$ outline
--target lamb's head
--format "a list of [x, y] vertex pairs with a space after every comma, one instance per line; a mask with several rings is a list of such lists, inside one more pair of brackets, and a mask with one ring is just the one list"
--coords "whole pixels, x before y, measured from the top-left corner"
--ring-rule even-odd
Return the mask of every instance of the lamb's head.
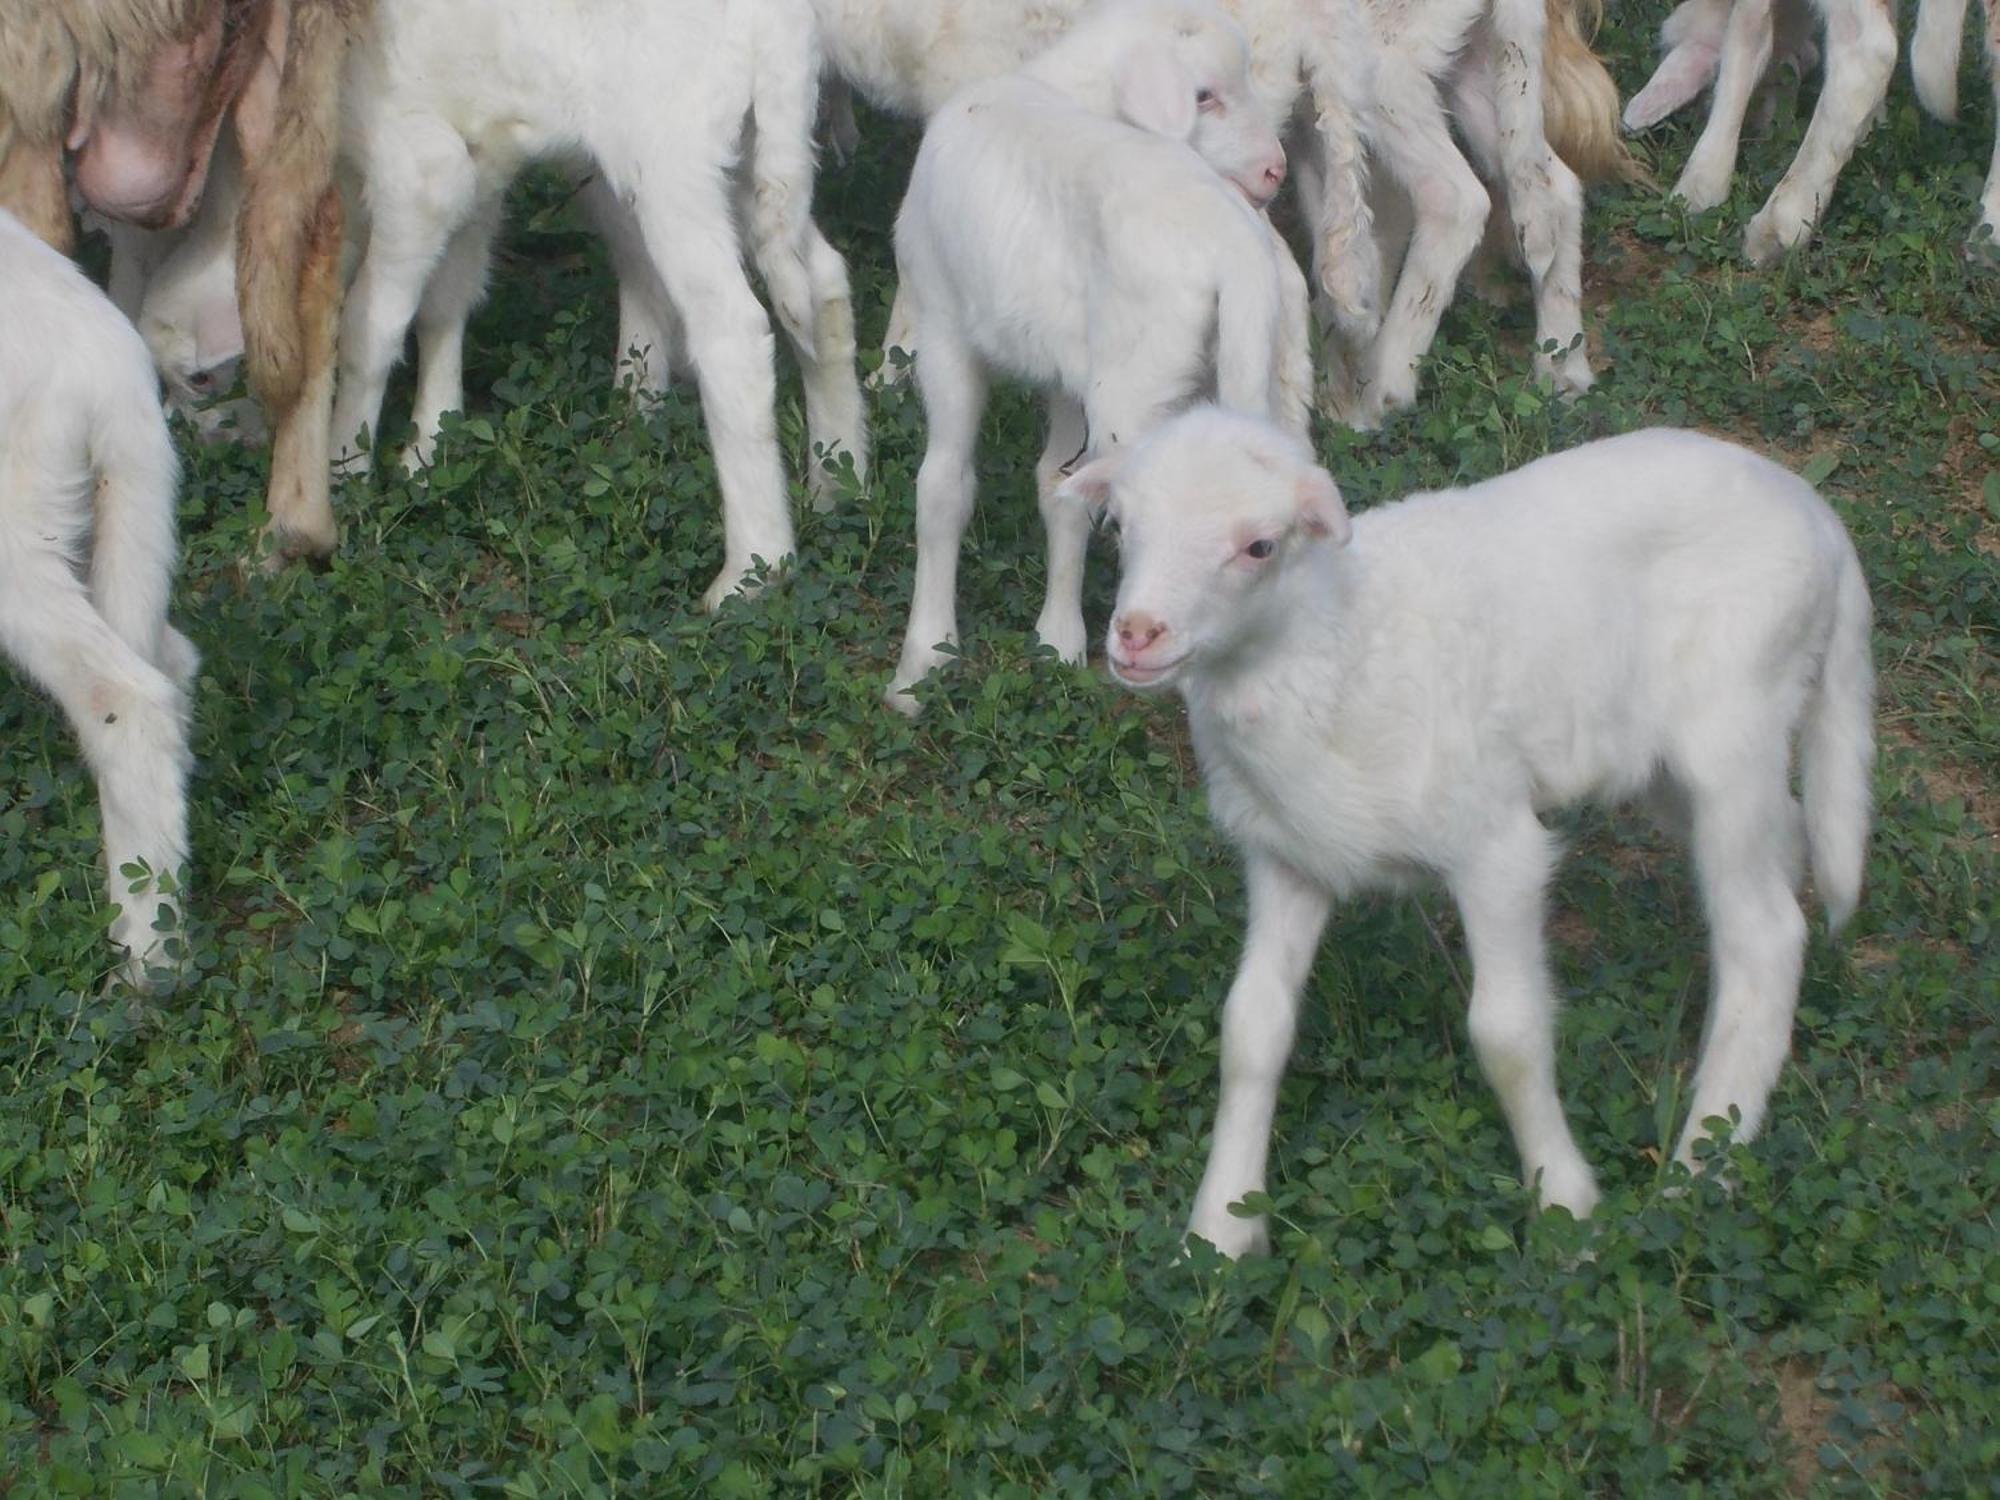
[[1141, 691], [1165, 687], [1192, 670], [1226, 668], [1284, 621], [1285, 602], [1277, 582], [1310, 548], [1343, 545], [1352, 531], [1336, 485], [1300, 440], [1263, 420], [1204, 405], [1172, 419], [1133, 447], [1087, 463], [1064, 482], [1057, 493], [1098, 510], [1118, 524], [1122, 573], [1106, 648], [1112, 672], [1122, 682]]
[[1259, 207], [1269, 202], [1285, 181], [1286, 162], [1281, 140], [1257, 102], [1250, 80], [1248, 43], [1239, 24], [1213, 0], [1107, 0], [1086, 13], [1063, 39], [1030, 66], [1031, 71], [1089, 104], [1144, 130], [1185, 142]]

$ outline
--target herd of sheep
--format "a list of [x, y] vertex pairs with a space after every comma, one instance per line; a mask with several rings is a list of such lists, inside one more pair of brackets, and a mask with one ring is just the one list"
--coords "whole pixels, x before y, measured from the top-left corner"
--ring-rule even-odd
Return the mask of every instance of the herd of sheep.
[[[97, 778], [122, 975], [136, 987], [178, 962], [193, 647], [169, 622], [177, 467], [159, 390], [207, 423], [239, 357], [272, 445], [266, 563], [328, 555], [336, 544], [329, 475], [365, 468], [388, 377], [414, 325], [419, 358], [412, 467], [428, 463], [442, 413], [462, 407], [463, 329], [484, 288], [509, 183], [533, 161], [566, 169], [618, 275], [620, 349], [643, 390], [692, 375], [716, 463], [725, 548], [710, 607], [796, 550], [777, 428], [773, 317], [801, 370], [816, 500], [831, 504], [833, 460], [866, 476], [870, 450], [846, 266], [811, 216], [821, 141], [852, 148], [851, 94], [926, 125], [894, 234], [899, 286], [888, 339], [911, 353], [929, 430], [917, 485], [913, 609], [887, 702], [904, 713], [956, 634], [956, 563], [974, 500], [974, 447], [990, 382], [1023, 381], [1046, 395], [1049, 436], [1035, 475], [1047, 540], [1047, 595], [1035, 631], [1067, 661], [1084, 659], [1083, 568], [1093, 516], [1119, 527], [1121, 576], [1105, 654], [1119, 681], [1184, 697], [1214, 816], [1247, 863], [1248, 936], [1223, 1019], [1221, 1105], [1190, 1229], [1233, 1255], [1259, 1246], [1264, 1228], [1229, 1208], [1262, 1187], [1277, 1086], [1329, 903], [1358, 890], [1441, 880], [1460, 908], [1473, 963], [1469, 1032], [1541, 1202], [1587, 1215], [1597, 1191], [1558, 1102], [1543, 902], [1555, 846], [1539, 815], [1579, 800], [1643, 800], [1691, 842], [1712, 935], [1712, 1009], [1679, 1158], [1692, 1167], [1707, 1120], [1755, 1132], [1787, 1051], [1807, 932], [1797, 889], [1801, 852], [1835, 926], [1859, 897], [1873, 755], [1868, 591], [1842, 525], [1806, 483], [1740, 448], [1685, 432], [1641, 432], [1550, 457], [1488, 483], [1349, 515], [1306, 440], [1312, 414], [1366, 428], [1415, 399], [1422, 360], [1467, 263], [1497, 232], [1534, 285], [1537, 374], [1567, 392], [1591, 384], [1580, 305], [1583, 183], [1642, 174], [1619, 140], [1617, 91], [1589, 48], [1578, 0], [449, 0], [0, 0], [0, 650], [61, 705]], [[1774, 58], [1812, 65], [1811, 18], [1792, 0], [1687, 0], [1666, 25], [1667, 56], [1624, 120], [1642, 129], [1713, 85], [1712, 114], [1677, 189], [1698, 206], [1725, 192], [1744, 118]], [[1747, 232], [1746, 253], [1763, 261], [1806, 236], [1886, 88], [1895, 32], [1875, 0], [1822, 0], [1827, 80], [1798, 159]], [[1950, 114], [1964, 0], [1924, 0], [1912, 61], [1926, 106]], [[109, 298], [66, 259], [79, 206], [113, 236]], [[1310, 253], [1305, 271], [1265, 210], [1289, 181]], [[1989, 0], [1986, 50], [2000, 79], [2000, 6]], [[2000, 229], [2000, 165], [1976, 232]]]

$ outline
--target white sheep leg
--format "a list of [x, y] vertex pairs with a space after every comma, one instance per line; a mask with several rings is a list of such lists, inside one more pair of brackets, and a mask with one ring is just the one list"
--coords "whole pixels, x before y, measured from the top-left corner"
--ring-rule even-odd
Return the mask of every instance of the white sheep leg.
[[[893, 299], [883, 342], [881, 363], [870, 383], [877, 388], [894, 386], [907, 377], [909, 363], [914, 360], [917, 349], [917, 314], [913, 300], [899, 280]], [[892, 357], [895, 351], [901, 351], [904, 358], [900, 361]]]
[[1468, 126], [1467, 137], [1474, 150], [1491, 149], [1490, 173], [1505, 184], [1505, 200], [1519, 251], [1533, 285], [1536, 316], [1535, 374], [1566, 394], [1578, 394], [1592, 386], [1593, 377], [1584, 343], [1581, 310], [1583, 189], [1575, 173], [1551, 150], [1545, 134], [1541, 102], [1543, 91], [1542, 41], [1545, 23], [1543, 0], [1497, 0], [1490, 17], [1492, 37], [1486, 51], [1491, 67], [1494, 134], [1483, 143]]
[[916, 482], [917, 554], [911, 612], [897, 670], [885, 697], [890, 707], [910, 715], [920, 708], [910, 689], [945, 659], [938, 643], [957, 643], [956, 582], [960, 547], [975, 501], [974, 461], [979, 423], [986, 401], [987, 375], [975, 356], [956, 338], [937, 328], [926, 328], [917, 374], [928, 426], [927, 444]]
[[1232, 1258], [1266, 1249], [1269, 1233], [1265, 1219], [1233, 1217], [1228, 1206], [1265, 1189], [1269, 1147], [1279, 1088], [1293, 1043], [1301, 997], [1332, 903], [1324, 891], [1278, 861], [1251, 852], [1246, 859], [1248, 914], [1243, 954], [1225, 1004], [1221, 1029], [1221, 1087], [1209, 1156], [1190, 1219], [1188, 1233], [1206, 1240]]
[[[129, 955], [121, 973], [134, 986], [144, 986], [148, 969], [169, 966], [166, 943], [177, 936], [178, 901], [159, 887], [160, 877], [178, 877], [187, 858], [186, 783], [190, 763], [184, 695], [176, 682], [127, 643], [94, 607], [84, 586], [58, 547], [34, 539], [26, 547], [0, 548], [0, 653], [12, 658], [56, 699], [76, 733], [98, 784], [109, 898], [118, 911], [111, 938]], [[193, 649], [160, 618], [152, 631], [159, 656], [177, 673], [192, 673]], [[124, 871], [143, 864], [149, 877], [138, 884]]]
[[1826, 17], [1826, 80], [1799, 152], [1767, 202], [1745, 227], [1745, 256], [1754, 264], [1767, 265], [1808, 237], [1832, 191], [1835, 180], [1883, 103], [1896, 59], [1897, 43], [1893, 14], [1882, 0], [1817, 0]]
[[1705, 1121], [1740, 1111], [1733, 1139], [1748, 1141], [1762, 1124], [1770, 1094], [1788, 1054], [1808, 929], [1794, 890], [1795, 854], [1800, 842], [1800, 812], [1787, 787], [1783, 723], [1760, 725], [1757, 735], [1742, 734], [1741, 743], [1780, 747], [1781, 753], [1738, 762], [1689, 787], [1693, 817], [1693, 846], [1711, 934], [1711, 998], [1689, 1114], [1674, 1157], [1694, 1170], [1694, 1143], [1705, 1136]]
[[1414, 220], [1410, 242], [1381, 331], [1368, 357], [1356, 427], [1374, 426], [1383, 414], [1415, 402], [1419, 363], [1427, 351], [1464, 268], [1480, 242], [1490, 205], [1488, 194], [1457, 147], [1434, 85], [1409, 59], [1386, 55], [1377, 79], [1378, 97], [1376, 146], [1386, 170], [1407, 197]]
[[1544, 1207], [1563, 1207], [1580, 1219], [1588, 1216], [1599, 1199], [1594, 1174], [1573, 1139], [1555, 1083], [1555, 1020], [1557, 1006], [1546, 954], [1544, 926], [1545, 888], [1555, 861], [1554, 839], [1533, 815], [1524, 809], [1510, 828], [1495, 836], [1450, 881], [1462, 918], [1474, 975], [1467, 1028], [1483, 1073], [1500, 1103], [1521, 1160], [1523, 1177]]
[[1087, 638], [1081, 603], [1089, 529], [1089, 511], [1072, 501], [1056, 498], [1054, 491], [1063, 478], [1062, 470], [1081, 456], [1088, 437], [1082, 405], [1064, 393], [1054, 393], [1048, 400], [1048, 435], [1036, 471], [1038, 502], [1045, 529], [1047, 564], [1045, 601], [1035, 627], [1037, 637], [1066, 663], [1081, 664], [1085, 658]]
[[1713, 208], [1727, 199], [1748, 104], [1769, 62], [1773, 45], [1772, 0], [1734, 0], [1724, 32], [1709, 116], [1672, 192], [1697, 211]]
[[1716, 77], [1732, 0], [1686, 0], [1674, 10], [1663, 28], [1662, 39], [1668, 50], [1650, 80], [1629, 100], [1622, 119], [1627, 131], [1635, 133], [1649, 129], [1695, 99]]
[[2000, 254], [2000, 0], [1985, 0], [1985, 58], [1993, 97], [1996, 134], [1994, 149], [1981, 199], [1981, 212], [1973, 242], [1975, 248], [1984, 250], [1988, 254]]
[[463, 383], [464, 335], [472, 312], [484, 294], [494, 246], [500, 231], [504, 198], [497, 192], [481, 196], [467, 221], [452, 235], [443, 258], [429, 279], [416, 312], [417, 378], [413, 409], [415, 435], [400, 457], [405, 472], [415, 473], [431, 465], [444, 412], [465, 410]]
[[678, 321], [647, 250], [635, 217], [599, 173], [591, 173], [578, 188], [577, 201], [580, 213], [604, 242], [618, 287], [619, 323], [615, 368], [621, 380], [629, 373], [641, 402], [652, 402], [663, 396], [670, 382], [679, 339]]
[[722, 496], [725, 562], [701, 601], [710, 611], [739, 589], [758, 558], [774, 568], [793, 554], [794, 536], [775, 428], [774, 339], [764, 310], [744, 277], [726, 188], [716, 175], [688, 162], [689, 170], [671, 173], [667, 162], [651, 159], [631, 201], [649, 253], [685, 328]]
[[828, 462], [843, 452], [851, 458], [857, 477], [865, 479], [869, 459], [865, 413], [856, 368], [852, 304], [845, 263], [808, 218], [799, 230], [797, 243], [782, 243], [775, 234], [754, 236], [753, 251], [780, 323], [794, 349], [804, 391], [808, 436], [807, 485], [817, 510], [830, 510], [836, 495]]
[[388, 381], [432, 271], [454, 234], [472, 212], [478, 197], [477, 171], [461, 138], [441, 121], [406, 121], [394, 149], [370, 150], [366, 173], [371, 219], [368, 247], [342, 307], [339, 340], [339, 378], [332, 416], [336, 466], [360, 474], [368, 471], [372, 455], [359, 439], [365, 428], [373, 442]]

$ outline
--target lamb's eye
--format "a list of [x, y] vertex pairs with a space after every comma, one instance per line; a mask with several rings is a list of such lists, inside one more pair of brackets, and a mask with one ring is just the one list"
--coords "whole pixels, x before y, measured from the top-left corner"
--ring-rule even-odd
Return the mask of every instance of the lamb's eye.
[[1275, 542], [1271, 539], [1259, 539], [1249, 544], [1244, 550], [1247, 556], [1257, 560], [1263, 560], [1269, 558], [1275, 550]]
[[1217, 108], [1220, 102], [1214, 91], [1210, 89], [1204, 88], [1197, 91], [1196, 102], [1199, 110], [1211, 110]]

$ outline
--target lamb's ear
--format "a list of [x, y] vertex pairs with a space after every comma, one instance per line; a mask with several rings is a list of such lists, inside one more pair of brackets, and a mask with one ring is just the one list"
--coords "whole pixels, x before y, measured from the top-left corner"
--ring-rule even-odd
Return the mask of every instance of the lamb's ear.
[[1086, 463], [1070, 472], [1054, 491], [1055, 498], [1083, 504], [1094, 519], [1102, 516], [1111, 498], [1112, 486], [1121, 463], [1121, 455], [1113, 454]]
[[1299, 475], [1295, 488], [1299, 523], [1309, 537], [1325, 539], [1335, 546], [1345, 545], [1351, 536], [1352, 526], [1335, 481], [1324, 469], [1311, 466]]
[[1131, 126], [1184, 142], [1193, 134], [1198, 117], [1195, 80], [1169, 48], [1156, 42], [1133, 48], [1119, 65], [1114, 82], [1114, 101], [1120, 116]]

